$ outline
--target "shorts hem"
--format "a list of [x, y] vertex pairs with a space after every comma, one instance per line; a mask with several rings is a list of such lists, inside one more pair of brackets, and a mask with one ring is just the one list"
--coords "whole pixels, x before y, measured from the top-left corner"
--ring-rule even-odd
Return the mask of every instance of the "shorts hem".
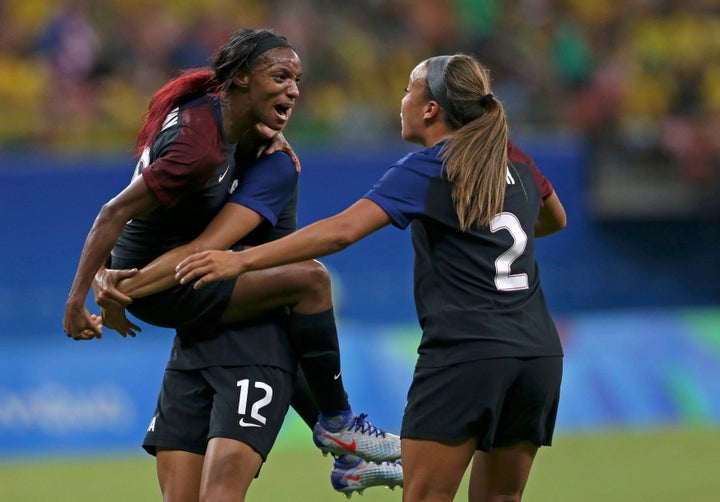
[[267, 457], [272, 447], [268, 448], [266, 452], [264, 448], [259, 448], [256, 442], [249, 441], [235, 437], [231, 434], [220, 431], [221, 432], [214, 433], [208, 437], [208, 441], [213, 438], [218, 438], [234, 440], [246, 444], [252, 448], [255, 452], [259, 454], [264, 462], [267, 460]]
[[418, 440], [439, 442], [452, 443], [457, 443], [462, 442], [475, 437], [472, 435], [467, 435], [462, 437], [458, 437], [440, 436], [430, 434], [426, 435], [422, 435], [421, 433], [405, 434], [401, 433], [401, 439], [405, 439]]
[[492, 445], [495, 447], [507, 447], [512, 446], [525, 441], [529, 442], [538, 447], [548, 447], [552, 445], [552, 439], [540, 440], [524, 438], [514, 438], [516, 439], [505, 440]]
[[151, 441], [147, 441], [143, 442], [142, 447], [147, 453], [156, 457], [158, 449], [165, 449], [183, 451], [196, 454], [205, 455], [207, 447], [207, 444], [202, 445], [190, 446], [179, 441], [170, 439], [161, 438]]

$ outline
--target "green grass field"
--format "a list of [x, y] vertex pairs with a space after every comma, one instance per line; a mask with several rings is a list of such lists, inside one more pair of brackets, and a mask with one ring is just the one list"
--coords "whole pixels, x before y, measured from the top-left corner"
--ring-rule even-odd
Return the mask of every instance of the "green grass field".
[[[524, 499], [530, 502], [677, 502], [700, 502], [720, 500], [720, 428], [686, 428], [653, 431], [621, 432], [587, 435], [562, 435], [556, 438], [554, 447], [540, 449]], [[158, 501], [160, 497], [156, 482], [153, 458], [140, 455], [127, 458], [88, 458], [23, 461], [0, 460], [0, 502], [97, 502]], [[331, 489], [329, 482], [331, 459], [312, 449], [283, 449], [279, 446], [271, 455], [260, 476], [250, 489], [248, 500], [267, 502], [308, 502], [341, 501], [346, 499]], [[401, 491], [375, 487], [367, 490], [361, 499], [356, 493], [352, 500], [367, 502], [401, 501]], [[466, 486], [464, 482], [455, 500], [466, 500]]]

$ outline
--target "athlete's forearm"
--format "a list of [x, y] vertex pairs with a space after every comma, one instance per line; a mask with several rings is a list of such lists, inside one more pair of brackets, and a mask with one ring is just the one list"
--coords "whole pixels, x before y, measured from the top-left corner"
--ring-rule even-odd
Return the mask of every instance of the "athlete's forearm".
[[241, 269], [245, 272], [265, 269], [287, 264], [300, 262], [325, 256], [341, 251], [355, 241], [343, 237], [342, 222], [335, 221], [337, 217], [332, 217], [312, 224], [281, 239], [258, 246], [236, 254]]
[[134, 276], [124, 280], [118, 284], [118, 289], [132, 298], [139, 298], [163, 291], [179, 284], [175, 276], [176, 265], [185, 258], [195, 253], [208, 250], [226, 250], [246, 236], [263, 221], [263, 217], [253, 210], [241, 205], [233, 203], [227, 203], [197, 238], [186, 244], [165, 253], [143, 268]]
[[346, 210], [336, 215], [314, 223], [281, 239], [251, 249], [237, 254], [244, 272], [261, 269], [323, 257], [340, 251], [392, 222], [387, 214], [376, 204], [366, 199], [361, 199]]
[[118, 283], [117, 289], [134, 299], [140, 298], [163, 291], [179, 284], [175, 277], [175, 267], [180, 261], [193, 253], [203, 251], [207, 249], [200, 244], [196, 244], [190, 243], [174, 249], [162, 255], [144, 267], [134, 276], [123, 280]]
[[106, 264], [112, 249], [116, 242], [125, 223], [121, 218], [113, 217], [107, 205], [102, 208], [86, 238], [83, 248], [74, 280], [67, 300], [67, 304], [83, 304], [92, 285], [96, 272]]
[[182, 261], [176, 269], [176, 278], [183, 284], [196, 279], [195, 288], [201, 287], [209, 282], [235, 277], [249, 271], [260, 270], [322, 257], [338, 252], [391, 222], [389, 216], [375, 203], [362, 199], [338, 215], [319, 221], [280, 239], [237, 253], [208, 252], [195, 254]]

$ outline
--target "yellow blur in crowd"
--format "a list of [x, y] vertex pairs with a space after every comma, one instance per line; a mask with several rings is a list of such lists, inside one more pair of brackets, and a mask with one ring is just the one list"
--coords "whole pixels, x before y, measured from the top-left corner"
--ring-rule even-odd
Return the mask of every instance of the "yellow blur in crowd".
[[618, 133], [652, 135], [662, 148], [665, 137], [674, 132], [697, 137], [712, 158], [720, 158], [720, 31], [720, 11], [713, 0], [610, 0], [360, 0], [339, 5], [329, 0], [206, 0], [202, 2], [175, 0], [5, 0], [0, 3], [0, 148], [33, 145], [54, 150], [130, 150], [152, 93], [182, 68], [207, 65], [214, 49], [233, 31], [241, 27], [272, 27], [285, 34], [303, 59], [304, 71], [301, 100], [287, 134], [295, 141], [372, 141], [393, 136], [399, 127], [397, 112], [409, 69], [417, 60], [441, 53], [464, 52], [475, 54], [491, 68], [495, 90], [506, 106], [513, 122], [534, 130], [569, 130], [594, 139], [611, 129]]

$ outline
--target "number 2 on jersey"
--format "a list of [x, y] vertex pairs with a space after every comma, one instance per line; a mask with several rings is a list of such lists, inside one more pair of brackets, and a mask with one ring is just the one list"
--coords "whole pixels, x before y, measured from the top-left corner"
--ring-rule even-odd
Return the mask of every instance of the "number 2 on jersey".
[[499, 256], [495, 261], [496, 274], [495, 275], [495, 284], [498, 290], [503, 291], [510, 291], [524, 289], [528, 289], [528, 278], [527, 273], [511, 274], [511, 264], [524, 252], [527, 242], [527, 235], [524, 231], [517, 217], [513, 213], [503, 212], [498, 214], [490, 221], [490, 230], [494, 233], [500, 230], [507, 230], [510, 234], [513, 240], [513, 245], [506, 251]]

